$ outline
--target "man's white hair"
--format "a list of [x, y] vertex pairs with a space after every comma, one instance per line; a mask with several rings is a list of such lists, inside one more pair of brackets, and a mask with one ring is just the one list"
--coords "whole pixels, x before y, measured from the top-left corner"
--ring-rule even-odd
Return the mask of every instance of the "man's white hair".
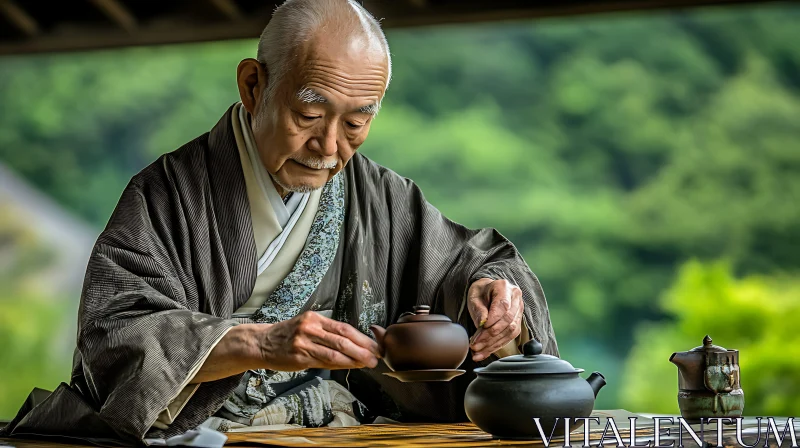
[[335, 26], [325, 31], [335, 35], [359, 33], [373, 45], [379, 45], [387, 57], [389, 79], [391, 79], [391, 57], [387, 40], [377, 20], [362, 6], [353, 0], [287, 0], [276, 8], [270, 21], [261, 34], [257, 52], [257, 60], [266, 66], [268, 74], [268, 84], [265, 101], [270, 103], [274, 98], [278, 88], [298, 56], [298, 49], [316, 34], [322, 26], [331, 25]]

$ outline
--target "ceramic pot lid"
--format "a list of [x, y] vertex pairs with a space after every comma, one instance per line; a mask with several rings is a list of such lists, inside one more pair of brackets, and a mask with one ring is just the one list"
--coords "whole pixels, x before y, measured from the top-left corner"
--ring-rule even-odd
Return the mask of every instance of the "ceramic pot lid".
[[722, 347], [712, 344], [712, 338], [707, 334], [703, 340], [703, 345], [694, 348], [689, 351], [692, 352], [699, 352], [722, 353], [726, 353], [729, 351]]
[[399, 318], [397, 323], [418, 322], [452, 322], [451, 319], [444, 315], [430, 314], [430, 306], [426, 305], [414, 306], [414, 313], [409, 312], [403, 313]]
[[557, 357], [549, 355], [542, 354], [542, 347], [541, 343], [534, 339], [523, 345], [523, 354], [502, 358], [492, 363], [485, 367], [474, 369], [475, 373], [496, 373], [501, 374], [505, 373], [514, 374], [546, 374], [569, 373], [579, 373], [585, 371], [582, 369], [576, 369], [568, 362]]

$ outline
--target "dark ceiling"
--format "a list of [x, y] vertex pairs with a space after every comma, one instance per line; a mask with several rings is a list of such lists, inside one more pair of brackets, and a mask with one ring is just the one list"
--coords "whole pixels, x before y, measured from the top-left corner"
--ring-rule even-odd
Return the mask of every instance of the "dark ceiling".
[[[0, 54], [13, 54], [80, 50], [137, 45], [148, 45], [257, 37], [267, 22], [278, 1], [263, 0], [0, 0]], [[387, 27], [400, 27], [465, 22], [511, 20], [524, 18], [587, 14], [603, 12], [665, 8], [672, 9], [699, 6], [754, 2], [745, 0], [572, 0], [550, 1], [514, 0], [364, 0], [363, 4]]]

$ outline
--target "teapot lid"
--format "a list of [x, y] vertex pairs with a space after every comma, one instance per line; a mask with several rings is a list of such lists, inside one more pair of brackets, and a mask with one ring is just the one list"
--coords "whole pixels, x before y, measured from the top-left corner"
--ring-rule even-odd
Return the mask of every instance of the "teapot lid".
[[577, 369], [568, 362], [552, 355], [542, 354], [542, 345], [539, 341], [532, 339], [523, 345], [523, 354], [506, 357], [493, 362], [489, 366], [473, 369], [477, 373], [542, 374], [573, 373], [579, 373], [585, 371], [582, 369]]
[[712, 338], [708, 335], [706, 335], [703, 340], [703, 345], [694, 348], [689, 351], [692, 352], [701, 352], [722, 353], [726, 353], [729, 351], [722, 347], [712, 344]]
[[430, 314], [430, 306], [426, 305], [414, 306], [414, 312], [406, 312], [401, 315], [396, 323], [419, 322], [452, 322], [451, 319], [444, 315], [434, 314]]

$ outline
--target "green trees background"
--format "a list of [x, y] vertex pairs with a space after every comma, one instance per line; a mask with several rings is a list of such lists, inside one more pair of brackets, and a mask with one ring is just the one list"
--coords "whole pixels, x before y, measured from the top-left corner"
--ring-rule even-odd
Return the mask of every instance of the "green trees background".
[[[796, 4], [595, 16], [510, 23], [393, 30], [388, 35], [394, 59], [394, 78], [362, 153], [419, 183], [429, 200], [452, 219], [472, 227], [494, 226], [515, 243], [545, 287], [562, 355], [578, 367], [602, 371], [610, 381], [597, 406], [643, 412], [676, 412], [677, 373], [668, 355], [697, 346], [708, 332], [720, 346], [740, 349], [747, 414], [800, 414], [800, 352], [794, 324], [800, 320], [800, 93], [800, 8]], [[237, 62], [256, 53], [254, 40], [64, 55], [0, 58], [0, 160], [100, 230], [131, 175], [158, 156], [208, 130], [237, 98], [234, 76]], [[56, 375], [44, 359], [23, 379], [8, 384], [20, 365], [34, 366], [44, 355], [0, 354], [0, 418], [12, 415], [32, 386], [68, 380], [69, 363], [62, 360]], [[0, 338], [10, 344], [49, 332], [49, 317], [29, 314], [25, 325], [2, 326]], [[10, 293], [0, 296], [3, 311], [36, 306], [25, 296]], [[74, 308], [76, 294], [63, 298]]]
[[702, 338], [699, 343], [696, 335], [708, 333], [715, 335], [714, 343], [721, 342], [740, 350], [740, 371], [742, 388], [745, 392], [745, 410], [750, 415], [771, 415], [796, 416], [798, 411], [797, 399], [800, 395], [800, 383], [797, 378], [800, 355], [800, 334], [797, 330], [800, 314], [800, 280], [782, 275], [776, 276], [750, 275], [740, 279], [735, 278], [729, 263], [719, 262], [705, 264], [691, 260], [681, 268], [676, 281], [659, 302], [660, 308], [671, 315], [674, 320], [661, 323], [649, 323], [638, 326], [634, 346], [628, 359], [624, 376], [625, 387], [621, 389], [620, 401], [632, 409], [647, 409], [654, 413], [669, 413], [675, 410], [675, 366], [664, 362], [664, 353], [668, 356], [678, 347], [693, 347], [702, 344]]

